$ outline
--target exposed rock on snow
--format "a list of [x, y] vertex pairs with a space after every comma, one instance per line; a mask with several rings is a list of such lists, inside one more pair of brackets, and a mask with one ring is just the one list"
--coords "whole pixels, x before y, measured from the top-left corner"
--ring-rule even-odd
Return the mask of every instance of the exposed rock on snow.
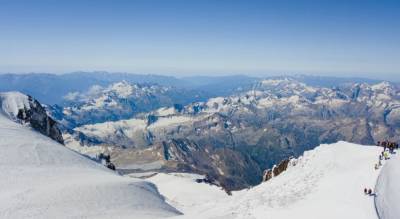
[[0, 93], [0, 104], [2, 107], [2, 113], [11, 119], [18, 122], [23, 123], [29, 123], [32, 128], [60, 143], [63, 143], [63, 138], [60, 130], [57, 123], [51, 117], [47, 115], [46, 111], [39, 102], [31, 97], [18, 92], [6, 92], [4, 93]]
[[277, 165], [274, 165], [272, 169], [269, 169], [264, 172], [263, 181], [264, 182], [268, 181], [268, 180], [279, 175], [285, 171], [291, 166], [295, 165], [296, 161], [297, 160], [289, 158], [282, 161]]

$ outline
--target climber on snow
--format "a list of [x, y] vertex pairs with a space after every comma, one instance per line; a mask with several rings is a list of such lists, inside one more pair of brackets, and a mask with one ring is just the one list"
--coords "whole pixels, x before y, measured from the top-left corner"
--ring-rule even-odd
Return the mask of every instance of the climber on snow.
[[386, 160], [390, 159], [389, 158], [389, 153], [386, 151], [383, 152], [384, 158]]

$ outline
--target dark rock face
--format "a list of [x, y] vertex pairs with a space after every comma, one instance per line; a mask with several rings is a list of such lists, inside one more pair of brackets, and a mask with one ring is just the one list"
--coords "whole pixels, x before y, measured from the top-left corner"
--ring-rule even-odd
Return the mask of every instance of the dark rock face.
[[264, 173], [263, 180], [264, 182], [270, 180], [270, 179], [279, 175], [285, 171], [286, 171], [290, 162], [290, 159], [286, 159], [282, 161], [277, 165], [276, 165], [271, 169], [266, 170]]
[[164, 158], [168, 161], [167, 165], [172, 171], [191, 172], [202, 174], [207, 176], [207, 179], [225, 188], [227, 191], [240, 189], [245, 185], [250, 185], [255, 184], [258, 180], [257, 176], [260, 174], [256, 163], [253, 161], [246, 155], [228, 148], [213, 149], [212, 147], [200, 147], [195, 142], [185, 139], [179, 139], [177, 140], [171, 140], [163, 143]]
[[150, 125], [154, 123], [158, 120], [157, 116], [153, 115], [148, 115], [147, 118], [147, 125]]
[[181, 139], [174, 139], [160, 142], [153, 144], [150, 148], [144, 149], [137, 148], [115, 149], [112, 155], [117, 168], [123, 169], [122, 171], [126, 173], [133, 172], [140, 172], [143, 170], [137, 169], [125, 169], [124, 165], [135, 164], [156, 163], [161, 161], [162, 165], [146, 170], [149, 171], [184, 172], [195, 173], [205, 175], [208, 181], [220, 186], [228, 191], [241, 189], [241, 188], [259, 183], [260, 181], [259, 177], [262, 173], [256, 163], [246, 154], [227, 148], [214, 148], [211, 146], [199, 146], [196, 142], [183, 138]]
[[37, 100], [33, 99], [30, 95], [28, 97], [30, 109], [19, 109], [17, 116], [18, 120], [24, 123], [28, 123], [37, 131], [45, 135], [62, 144], [65, 144], [63, 139], [62, 134], [58, 126], [57, 122], [47, 115], [46, 111]]
[[263, 182], [269, 181], [273, 176], [273, 171], [270, 169], [269, 169], [265, 171], [263, 175], [264, 175], [263, 178]]

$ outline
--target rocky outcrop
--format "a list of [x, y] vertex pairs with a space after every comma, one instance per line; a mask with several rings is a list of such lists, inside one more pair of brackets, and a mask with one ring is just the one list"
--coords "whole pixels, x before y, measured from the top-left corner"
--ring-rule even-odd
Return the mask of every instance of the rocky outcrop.
[[264, 171], [263, 178], [263, 182], [264, 182], [268, 181], [274, 177], [278, 176], [279, 175], [288, 169], [290, 163], [292, 159], [289, 158], [282, 161], [277, 165], [273, 165], [275, 166], [271, 169], [267, 169], [269, 170]]
[[28, 95], [29, 107], [25, 107], [18, 110], [17, 118], [20, 122], [25, 123], [29, 123], [33, 129], [45, 135], [62, 144], [64, 143], [63, 139], [62, 134], [58, 126], [57, 122], [47, 115], [46, 111], [37, 100], [33, 99], [30, 95], [29, 97]]

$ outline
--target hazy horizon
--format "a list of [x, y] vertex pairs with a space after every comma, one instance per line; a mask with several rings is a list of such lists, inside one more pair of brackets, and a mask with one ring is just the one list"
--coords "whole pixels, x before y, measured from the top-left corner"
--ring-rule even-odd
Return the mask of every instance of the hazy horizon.
[[209, 74], [205, 73], [201, 74], [185, 74], [181, 75], [172, 73], [156, 73], [134, 72], [119, 72], [95, 70], [96, 71], [82, 71], [60, 72], [0, 72], [0, 75], [9, 74], [21, 74], [19, 75], [28, 74], [48, 74], [59, 75], [75, 73], [111, 73], [109, 74], [118, 73], [140, 75], [149, 75], [168, 76], [177, 78], [194, 77], [212, 77], [235, 76], [245, 76], [258, 78], [277, 77], [304, 76], [308, 76], [340, 78], [362, 78], [367, 79], [388, 81], [395, 82], [400, 82], [400, 74], [389, 75], [385, 75], [379, 74], [381, 75], [347, 74], [337, 74], [333, 73], [329, 74], [307, 73], [271, 73], [249, 74], [243, 73]]

